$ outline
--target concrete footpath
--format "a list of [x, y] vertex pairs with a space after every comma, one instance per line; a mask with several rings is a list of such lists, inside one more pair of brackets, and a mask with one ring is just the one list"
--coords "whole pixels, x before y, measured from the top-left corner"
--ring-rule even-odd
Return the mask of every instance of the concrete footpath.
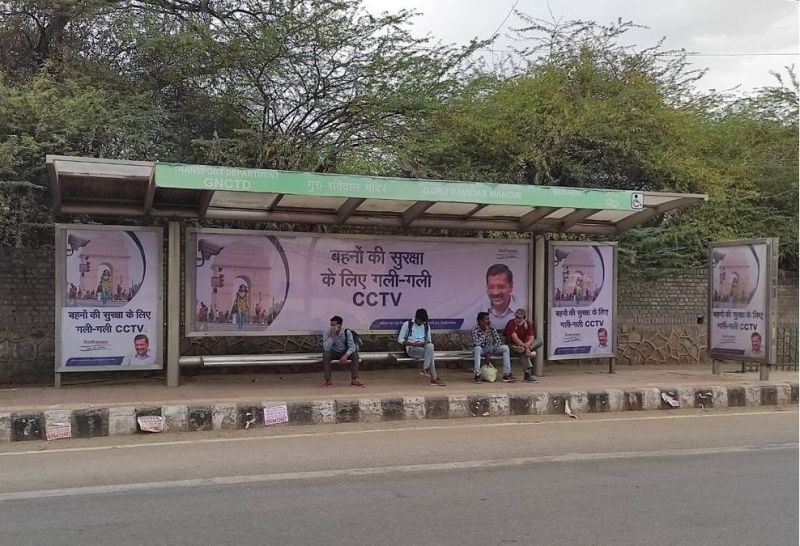
[[351, 387], [347, 371], [334, 371], [334, 388], [321, 388], [321, 373], [199, 376], [184, 378], [180, 387], [170, 388], [155, 379], [115, 381], [110, 374], [107, 382], [64, 386], [60, 389], [45, 387], [0, 389], [0, 442], [145, 433], [243, 429], [281, 424], [319, 424], [518, 415], [632, 411], [749, 406], [780, 406], [798, 404], [798, 372], [773, 371], [769, 382], [758, 381], [758, 373], [729, 372], [715, 377], [709, 367], [676, 368], [656, 367], [623, 367], [609, 375], [605, 366], [574, 366], [550, 365], [539, 383], [472, 383], [470, 370], [441, 370], [446, 387], [434, 387], [414, 369], [373, 370], [361, 372], [365, 388]]

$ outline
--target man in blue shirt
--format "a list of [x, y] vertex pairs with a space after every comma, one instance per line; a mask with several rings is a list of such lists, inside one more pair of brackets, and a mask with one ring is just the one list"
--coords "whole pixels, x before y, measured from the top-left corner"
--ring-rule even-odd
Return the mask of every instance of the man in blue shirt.
[[341, 316], [333, 316], [330, 320], [330, 326], [329, 330], [323, 332], [323, 359], [324, 375], [325, 381], [322, 387], [332, 387], [333, 383], [331, 379], [331, 361], [336, 360], [342, 365], [349, 359], [351, 362], [351, 386], [360, 387], [366, 386], [358, 380], [358, 373], [359, 359], [358, 348], [356, 344], [351, 331], [342, 328], [343, 320]]
[[434, 345], [431, 340], [430, 328], [428, 322], [428, 314], [425, 308], [420, 308], [415, 312], [415, 316], [413, 321], [404, 322], [398, 336], [398, 342], [404, 346], [407, 355], [412, 358], [423, 359], [424, 363], [423, 373], [429, 375], [431, 379], [430, 386], [446, 386], [438, 377], [436, 371], [434, 359]]

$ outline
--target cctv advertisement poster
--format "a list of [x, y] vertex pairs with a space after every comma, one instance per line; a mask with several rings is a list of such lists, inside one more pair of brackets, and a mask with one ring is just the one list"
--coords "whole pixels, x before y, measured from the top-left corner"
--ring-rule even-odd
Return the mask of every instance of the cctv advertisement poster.
[[158, 369], [162, 367], [160, 339], [161, 317], [160, 289], [162, 281], [162, 233], [160, 228], [137, 228], [61, 225], [56, 235], [59, 268], [57, 292], [57, 310], [60, 328], [60, 350], [57, 356], [57, 372], [76, 371]]
[[709, 330], [709, 351], [712, 357], [722, 359], [751, 360], [766, 360], [767, 350], [770, 338], [768, 302], [770, 291], [770, 280], [767, 266], [770, 255], [768, 241], [749, 244], [728, 243], [712, 245], [710, 249], [710, 260], [711, 280]]
[[548, 345], [548, 360], [615, 357], [615, 321], [616, 261], [615, 246], [610, 244], [582, 243], [552, 243], [549, 248], [550, 268], [550, 305]]
[[467, 242], [440, 239], [424, 240], [407, 238], [323, 236], [307, 234], [189, 230], [187, 257], [194, 267], [186, 275], [195, 281], [187, 311], [189, 336], [201, 336], [288, 334], [324, 330], [334, 314], [343, 317], [345, 327], [360, 331], [395, 332], [420, 308], [427, 308], [433, 330], [460, 330], [474, 328], [478, 311], [489, 311], [497, 329], [504, 328], [518, 307], [527, 307], [529, 303], [529, 241], [492, 240]]

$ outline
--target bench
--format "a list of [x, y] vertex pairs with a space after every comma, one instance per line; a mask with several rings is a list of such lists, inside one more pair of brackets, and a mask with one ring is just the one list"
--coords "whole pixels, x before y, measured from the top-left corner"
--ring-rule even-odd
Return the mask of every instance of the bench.
[[[293, 365], [317, 365], [322, 363], [322, 353], [290, 353], [288, 354], [217, 355], [183, 356], [179, 358], [180, 367], [197, 367], [264, 366]], [[422, 359], [409, 357], [404, 351], [379, 351], [377, 352], [359, 352], [362, 361], [393, 361], [399, 363], [422, 363]], [[457, 350], [455, 351], [434, 351], [434, 357], [436, 362], [459, 361], [463, 360], [471, 361], [473, 357], [472, 350]], [[491, 360], [499, 360], [503, 357], [498, 355], [492, 355]], [[512, 355], [512, 360], [518, 357]]]

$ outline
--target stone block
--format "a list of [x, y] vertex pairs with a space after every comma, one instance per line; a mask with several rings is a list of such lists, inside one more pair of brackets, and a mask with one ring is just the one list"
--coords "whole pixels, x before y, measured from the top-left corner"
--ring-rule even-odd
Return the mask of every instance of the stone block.
[[449, 418], [449, 399], [445, 396], [435, 396], [431, 397], [425, 397], [425, 414], [427, 419], [445, 419]]
[[550, 414], [564, 414], [566, 404], [570, 399], [570, 393], [566, 392], [556, 392], [554, 393], [549, 393], [547, 413]]
[[510, 407], [509, 396], [506, 394], [489, 394], [489, 411], [491, 416], [505, 416], [510, 415]]
[[7, 442], [11, 440], [11, 412], [0, 412], [0, 442]]
[[314, 420], [313, 409], [313, 402], [309, 401], [292, 401], [287, 404], [287, 411], [290, 425], [308, 425], [313, 424]]
[[109, 435], [109, 409], [99, 409], [95, 410], [91, 410], [77, 410], [72, 413], [72, 436], [78, 438], [103, 437]]
[[790, 401], [794, 403], [798, 403], [798, 400], [800, 392], [800, 386], [796, 383], [794, 383], [790, 385], [791, 392], [791, 396]]
[[782, 406], [790, 404], [791, 396], [791, 388], [789, 384], [782, 384], [784, 383], [775, 385], [776, 391], [776, 397], [777, 405]]
[[757, 407], [761, 405], [761, 385], [749, 385], [744, 387], [745, 389], [745, 402], [746, 406]]
[[680, 405], [680, 408], [695, 408], [695, 389], [692, 387], [682, 387], [677, 389], [678, 391], [678, 397]]
[[721, 386], [714, 386], [710, 387], [712, 394], [712, 404], [714, 408], [724, 408], [729, 406], [728, 398], [728, 388]]
[[465, 418], [470, 416], [471, 414], [469, 407], [469, 401], [467, 396], [463, 395], [455, 395], [451, 396], [448, 396], [449, 412], [449, 418]]
[[548, 413], [550, 405], [550, 400], [549, 393], [545, 392], [536, 392], [531, 395], [532, 402], [531, 411], [537, 415], [543, 415]]
[[[669, 410], [670, 409], [679, 409], [681, 406], [681, 402], [678, 390], [677, 388], [672, 388], [664, 387], [659, 389], [659, 403], [660, 401], [659, 409]], [[674, 401], [678, 405], [672, 405], [669, 400]]]
[[587, 393], [587, 409], [589, 413], [602, 412], [606, 412], [610, 411], [609, 402], [609, 394], [605, 391], [591, 391]]
[[570, 407], [573, 413], [584, 413], [588, 412], [588, 396], [586, 391], [574, 391], [570, 393], [570, 397], [569, 399]]
[[642, 398], [642, 410], [652, 410], [661, 409], [663, 401], [661, 398], [661, 390], [657, 388], [644, 388], [640, 390]]
[[336, 400], [336, 423], [356, 423], [360, 421], [360, 409], [358, 400], [350, 399], [346, 399], [342, 400]]
[[773, 406], [778, 405], [778, 389], [776, 385], [762, 385], [760, 391], [760, 406]]
[[404, 402], [402, 397], [394, 397], [390, 398], [384, 398], [381, 400], [382, 416], [383, 420], [386, 421], [403, 420], [405, 416]]
[[195, 406], [190, 406], [187, 410], [187, 430], [191, 432], [198, 431], [208, 431], [213, 430], [213, 410], [211, 407], [203, 406], [199, 407]]
[[24, 441], [45, 439], [45, 420], [43, 412], [31, 412], [29, 413], [13, 413], [11, 417], [11, 441]]
[[108, 409], [108, 418], [109, 436], [129, 435], [138, 432], [138, 425], [136, 419], [136, 409], [133, 407], [112, 407]]
[[473, 417], [486, 417], [490, 416], [489, 400], [488, 396], [468, 396], [467, 399], [469, 414]]
[[331, 424], [336, 423], [336, 405], [334, 400], [315, 400], [313, 403], [312, 410], [313, 420], [314, 424]]
[[407, 420], [420, 420], [425, 418], [425, 397], [403, 397], [404, 413], [404, 418]]
[[237, 413], [237, 409], [235, 404], [215, 404], [212, 409], [212, 430], [236, 430]]
[[608, 412], [620, 412], [625, 410], [625, 395], [624, 391], [615, 389], [608, 389], [604, 392], [606, 392], [608, 404]]
[[716, 407], [714, 401], [714, 392], [712, 387], [705, 387], [703, 388], [694, 388], [694, 396], [690, 407], [705, 409]]
[[745, 388], [741, 386], [728, 386], [727, 389], [727, 395], [728, 407], [742, 407], [746, 405]]
[[258, 428], [264, 425], [264, 420], [263, 407], [261, 404], [251, 403], [245, 403], [237, 405], [237, 428], [242, 429], [251, 429]]
[[188, 406], [184, 405], [166, 405], [162, 407], [162, 415], [164, 418], [164, 426], [165, 432], [184, 432], [188, 430]]
[[360, 422], [374, 422], [381, 421], [383, 417], [382, 406], [381, 400], [377, 398], [371, 399], [359, 399], [359, 418]]
[[530, 394], [511, 394], [509, 397], [509, 409], [511, 415], [528, 415], [536, 412], [533, 409], [533, 400]]

